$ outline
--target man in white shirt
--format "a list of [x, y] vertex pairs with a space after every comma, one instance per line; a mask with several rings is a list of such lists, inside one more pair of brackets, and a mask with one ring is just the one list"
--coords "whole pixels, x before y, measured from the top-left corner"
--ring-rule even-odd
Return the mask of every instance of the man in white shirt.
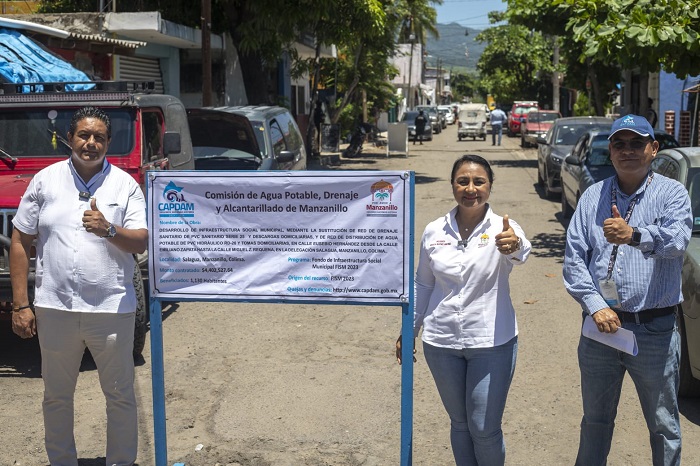
[[[43, 405], [46, 450], [51, 466], [78, 466], [73, 427], [73, 399], [83, 353], [87, 346], [95, 361], [107, 406], [107, 437], [106, 460], [107, 465], [128, 466], [135, 464], [137, 450], [137, 418], [134, 382], [133, 344], [136, 298], [132, 280], [135, 264], [133, 254], [145, 251], [148, 237], [145, 201], [140, 187], [130, 175], [105, 160], [111, 136], [110, 117], [95, 107], [84, 107], [73, 115], [67, 137], [72, 150], [70, 159], [56, 163], [40, 171], [31, 181], [22, 199], [13, 223], [10, 263], [13, 298], [12, 326], [14, 332], [24, 339], [38, 334], [42, 358], [42, 375], [45, 387]], [[36, 246], [35, 316], [29, 303], [28, 278], [31, 246], [35, 240]]]

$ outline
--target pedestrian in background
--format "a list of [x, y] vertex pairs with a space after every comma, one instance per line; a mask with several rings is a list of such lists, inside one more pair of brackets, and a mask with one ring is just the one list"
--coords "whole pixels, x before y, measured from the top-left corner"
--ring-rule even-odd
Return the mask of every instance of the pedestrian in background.
[[427, 123], [427, 119], [425, 115], [423, 110], [419, 110], [419, 112], [415, 119], [415, 135], [413, 143], [415, 146], [416, 140], [420, 140], [420, 145], [424, 144], [423, 143], [423, 136]]
[[[13, 220], [10, 265], [13, 296], [12, 328], [22, 339], [38, 335], [41, 353], [44, 388], [43, 408], [46, 452], [51, 466], [78, 466], [78, 459], [74, 435], [74, 394], [82, 358], [87, 346], [95, 362], [102, 390], [106, 399], [107, 429], [106, 465], [133, 466], [137, 455], [137, 408], [134, 388], [133, 339], [137, 301], [132, 280], [135, 264], [133, 254], [145, 251], [147, 244], [146, 206], [141, 188], [130, 175], [105, 160], [111, 137], [110, 117], [92, 106], [77, 110], [71, 120], [67, 138], [72, 150], [70, 158], [56, 163], [38, 172], [29, 184]], [[31, 247], [36, 239], [35, 315], [29, 302], [28, 275]]]
[[653, 107], [654, 100], [652, 98], [648, 98], [648, 106], [646, 118], [649, 122], [652, 127], [652, 128], [656, 128], [657, 123], [658, 121], [658, 117], [656, 112]]
[[614, 121], [609, 138], [610, 158], [617, 174], [584, 190], [568, 229], [563, 274], [567, 290], [582, 307], [584, 319], [592, 319], [599, 332], [615, 333], [620, 327], [634, 332], [639, 353], [634, 356], [581, 335], [578, 348], [583, 412], [576, 466], [604, 466], [610, 449], [616, 414], [625, 372], [629, 374], [634, 383], [650, 435], [653, 466], [679, 465], [681, 458], [681, 433], [677, 397], [679, 381], [680, 342], [677, 324], [677, 306], [682, 301], [681, 278], [684, 252], [689, 243], [693, 222], [689, 197], [684, 185], [649, 170], [659, 148], [653, 129], [644, 117], [629, 114]]
[[[415, 282], [416, 295], [414, 321], [414, 336], [423, 328], [422, 336], [424, 355], [451, 423], [450, 438], [456, 465], [503, 465], [505, 461], [505, 444], [501, 427], [507, 395], [514, 372], [517, 353], [517, 324], [509, 288], [509, 275], [514, 265], [523, 264], [529, 256], [530, 244], [520, 226], [506, 215], [502, 217], [493, 212], [488, 202], [494, 178], [489, 162], [477, 155], [465, 155], [454, 162], [451, 174], [451, 185], [457, 206], [445, 215], [430, 223], [423, 233]], [[396, 341], [396, 357], [401, 364], [401, 338]]]
[[497, 106], [490, 114], [490, 122], [492, 130], [492, 145], [501, 145], [503, 125], [506, 123], [507, 117], [505, 113]]

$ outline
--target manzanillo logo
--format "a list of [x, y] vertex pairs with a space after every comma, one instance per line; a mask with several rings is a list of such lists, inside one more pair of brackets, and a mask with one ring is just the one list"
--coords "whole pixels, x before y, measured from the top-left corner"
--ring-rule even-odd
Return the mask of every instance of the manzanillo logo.
[[367, 216], [396, 217], [398, 214], [398, 206], [393, 203], [392, 199], [394, 188], [392, 184], [384, 180], [380, 180], [372, 185], [370, 189], [372, 196], [371, 204], [366, 205], [366, 212]]
[[194, 217], [194, 203], [188, 203], [185, 198], [184, 194], [182, 192], [183, 188], [178, 186], [172, 181], [163, 189], [163, 199], [167, 202], [162, 202], [158, 204], [159, 214], [160, 217]]

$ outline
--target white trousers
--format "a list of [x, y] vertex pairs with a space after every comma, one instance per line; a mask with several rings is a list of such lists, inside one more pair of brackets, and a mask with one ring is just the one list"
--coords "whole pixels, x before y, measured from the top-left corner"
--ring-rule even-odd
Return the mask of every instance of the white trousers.
[[133, 340], [134, 334], [135, 314], [93, 313], [70, 312], [45, 308], [36, 308], [37, 327], [42, 359], [42, 376], [44, 383], [43, 411], [45, 430], [45, 446], [51, 466], [78, 466], [77, 454], [74, 436], [74, 395], [84, 350], [88, 347], [96, 364], [101, 387], [106, 399], [107, 427], [106, 466], [131, 466], [136, 461], [138, 434], [136, 400], [134, 390]]

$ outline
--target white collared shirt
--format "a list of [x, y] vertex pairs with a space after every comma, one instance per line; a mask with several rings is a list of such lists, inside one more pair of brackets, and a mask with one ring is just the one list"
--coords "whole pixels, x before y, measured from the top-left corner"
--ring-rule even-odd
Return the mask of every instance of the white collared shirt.
[[109, 222], [127, 229], [146, 229], [146, 204], [140, 187], [131, 176], [119, 168], [106, 164], [103, 170], [85, 185], [66, 160], [54, 164], [40, 171], [31, 181], [20, 203], [13, 225], [21, 232], [37, 236], [36, 286], [34, 302], [36, 306], [76, 312], [96, 312], [119, 313], [134, 312], [137, 304], [132, 280], [135, 264], [132, 254], [122, 251], [107, 240], [86, 231], [82, 224], [83, 212], [90, 209], [90, 199], [82, 200], [78, 194], [89, 186], [89, 192], [97, 200], [97, 207]]
[[495, 214], [489, 206], [485, 218], [470, 235], [466, 246], [458, 245], [460, 237], [455, 216], [457, 207], [444, 216], [428, 224], [421, 240], [419, 260], [415, 280], [416, 299], [415, 303], [414, 334], [423, 326], [422, 340], [431, 345], [456, 349], [498, 346], [507, 342], [518, 334], [514, 308], [511, 302], [508, 277], [514, 265], [525, 263], [532, 247], [520, 226], [511, 219], [509, 223], [521, 241], [521, 248], [513, 255], [502, 255], [495, 245], [495, 236], [503, 230], [502, 217]]

